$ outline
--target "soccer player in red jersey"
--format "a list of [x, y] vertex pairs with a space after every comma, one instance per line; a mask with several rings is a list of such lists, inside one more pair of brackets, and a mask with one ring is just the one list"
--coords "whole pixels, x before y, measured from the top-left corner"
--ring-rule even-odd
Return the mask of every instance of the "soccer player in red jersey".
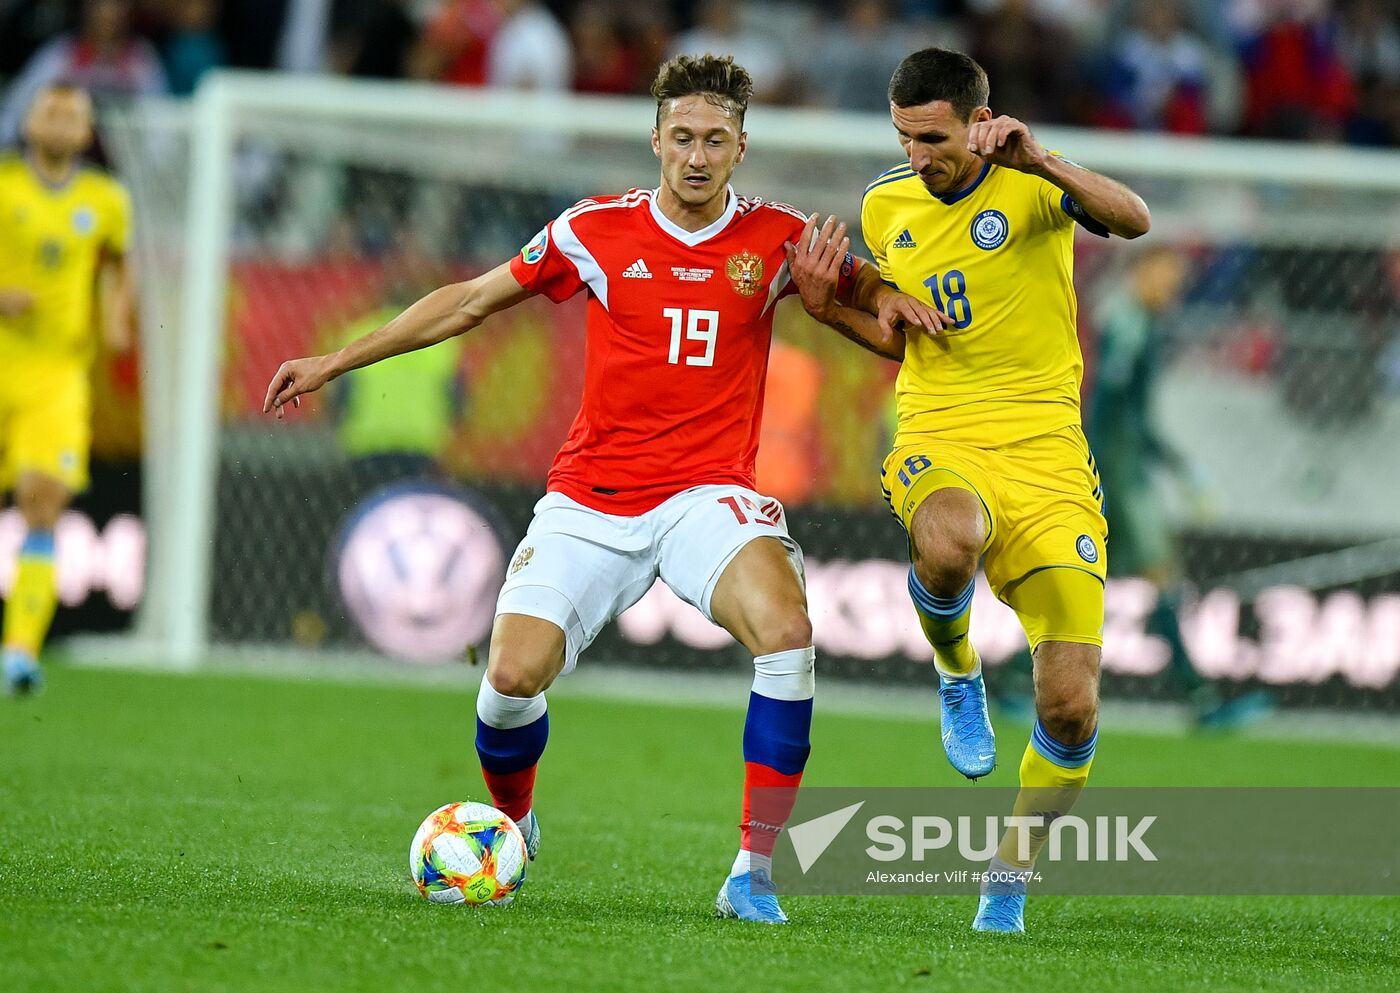
[[[874, 268], [849, 255], [843, 229], [816, 225], [792, 207], [736, 195], [727, 182], [746, 151], [743, 116], [753, 87], [749, 75], [729, 58], [681, 56], [662, 66], [652, 91], [659, 105], [651, 144], [662, 165], [659, 188], [582, 200], [550, 223], [514, 258], [477, 279], [435, 290], [384, 327], [332, 354], [284, 362], [270, 384], [264, 410], [277, 410], [346, 371], [466, 332], [492, 315], [539, 293], [556, 302], [588, 293], [585, 383], [582, 404], [500, 593], [487, 670], [477, 700], [477, 751], [494, 804], [520, 823], [533, 858], [540, 842], [532, 788], [549, 729], [544, 690], [570, 669], [603, 626], [638, 600], [658, 578], [735, 637], [754, 657], [755, 674], [743, 737], [745, 773], [741, 849], [716, 901], [719, 915], [772, 923], [786, 922], [771, 885], [771, 855], [808, 757], [815, 659], [799, 547], [788, 533], [781, 503], [754, 490], [754, 473], [774, 306], [802, 280], [804, 286], [838, 285], [836, 301], [819, 293], [803, 300], [809, 312], [867, 348], [897, 359], [903, 355], [903, 337], [886, 323], [842, 305], [858, 280], [879, 280]], [[943, 315], [906, 296], [893, 311], [905, 322], [937, 330]]]

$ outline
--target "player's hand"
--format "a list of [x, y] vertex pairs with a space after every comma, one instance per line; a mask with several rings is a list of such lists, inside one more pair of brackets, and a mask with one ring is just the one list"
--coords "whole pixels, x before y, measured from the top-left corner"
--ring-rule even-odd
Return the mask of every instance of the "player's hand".
[[22, 289], [0, 289], [0, 317], [18, 317], [31, 310], [34, 304], [34, 298], [32, 294]]
[[841, 268], [846, 258], [850, 244], [846, 223], [837, 223], [835, 216], [829, 216], [819, 231], [816, 226], [818, 215], [814, 213], [809, 217], [796, 245], [789, 242], [784, 244], [791, 276], [798, 289], [805, 309], [817, 320], [827, 320], [836, 305], [836, 294]]
[[1043, 165], [1049, 154], [1034, 136], [1027, 124], [1008, 116], [1002, 116], [988, 121], [980, 121], [971, 125], [968, 135], [968, 149], [993, 164], [1023, 171], [1031, 171]]
[[938, 334], [954, 323], [947, 315], [912, 296], [898, 292], [891, 292], [880, 298], [877, 317], [880, 327], [887, 334], [907, 334], [911, 330], [921, 330], [930, 334]]
[[275, 410], [278, 420], [284, 417], [284, 407], [289, 401], [295, 408], [300, 406], [300, 396], [313, 392], [323, 386], [331, 378], [327, 371], [326, 356], [315, 356], [286, 361], [278, 369], [269, 386], [263, 408], [264, 414]]

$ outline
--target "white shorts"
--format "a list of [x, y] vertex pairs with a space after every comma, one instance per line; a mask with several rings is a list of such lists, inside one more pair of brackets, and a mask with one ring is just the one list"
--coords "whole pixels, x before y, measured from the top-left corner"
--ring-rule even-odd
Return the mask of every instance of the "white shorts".
[[736, 485], [703, 485], [679, 493], [645, 514], [635, 517], [611, 515], [589, 508], [560, 493], [550, 492], [537, 503], [528, 532], [512, 556], [495, 614], [522, 614], [554, 622], [566, 633], [565, 673], [572, 671], [580, 655], [606, 624], [638, 601], [653, 585], [658, 575], [678, 596], [696, 607], [713, 622], [709, 601], [724, 569], [747, 543], [760, 537], [775, 537], [784, 543], [797, 574], [802, 578], [802, 555], [798, 544], [789, 536], [782, 506], [777, 500]]

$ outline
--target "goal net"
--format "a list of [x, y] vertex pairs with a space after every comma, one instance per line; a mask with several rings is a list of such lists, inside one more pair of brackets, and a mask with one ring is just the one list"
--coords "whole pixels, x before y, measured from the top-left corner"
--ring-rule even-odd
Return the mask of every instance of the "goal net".
[[[657, 184], [652, 103], [228, 73], [214, 76], [191, 105], [139, 104], [104, 121], [105, 139], [136, 201], [147, 397], [146, 515], [150, 532], [147, 594], [128, 647], [172, 665], [192, 665], [218, 651], [369, 651], [423, 665], [459, 658], [485, 642], [496, 592], [578, 402], [583, 359], [583, 302], [530, 301], [460, 340], [348, 376], [279, 422], [260, 412], [267, 381], [283, 359], [327, 351], [382, 323], [421, 293], [504, 262], [562, 209], [582, 197]], [[1151, 324], [1153, 422], [1179, 461], [1143, 461], [1170, 532], [1186, 590], [1185, 633], [1207, 676], [1298, 688], [1299, 699], [1395, 702], [1400, 655], [1400, 455], [1400, 166], [1394, 153], [1045, 129], [1046, 145], [1133, 185], [1153, 208], [1152, 245], [1172, 249], [1185, 268], [1179, 300]], [[881, 505], [876, 473], [891, 436], [893, 367], [810, 322], [794, 303], [778, 315], [760, 484], [787, 503], [794, 533], [807, 550], [814, 623], [827, 672], [898, 679], [927, 679], [929, 657], [903, 593], [904, 539]], [[889, 122], [879, 117], [753, 108], [735, 189], [857, 222], [863, 186], [903, 159]], [[728, 638], [658, 588], [600, 639], [597, 659], [700, 667], [742, 664]], [[1148, 624], [1159, 593], [1150, 581], [1123, 577], [1109, 585], [1105, 685], [1129, 693], [1166, 693], [1166, 645]], [[1132, 291], [1144, 249], [1078, 234], [1076, 269], [1089, 392], [1097, 381], [1101, 325]], [[974, 639], [993, 666], [1024, 646], [1013, 616], [985, 593], [976, 601]]]

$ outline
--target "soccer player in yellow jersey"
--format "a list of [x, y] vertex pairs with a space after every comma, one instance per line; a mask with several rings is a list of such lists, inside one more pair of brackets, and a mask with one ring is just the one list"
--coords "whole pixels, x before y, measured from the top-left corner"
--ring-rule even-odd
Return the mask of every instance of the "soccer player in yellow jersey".
[[[865, 192], [860, 227], [885, 284], [929, 302], [946, 318], [940, 327], [910, 330], [897, 386], [898, 432], [882, 472], [884, 491], [911, 539], [910, 591], [939, 668], [943, 743], [953, 766], [972, 780], [991, 772], [997, 758], [977, 653], [967, 639], [975, 571], [981, 558], [992, 591], [1018, 613], [1034, 655], [1037, 722], [1021, 764], [1017, 814], [1064, 812], [1086, 780], [1096, 744], [1106, 528], [1096, 467], [1080, 424], [1081, 360], [1076, 336], [1076, 300], [1072, 276], [1074, 227], [1132, 239], [1146, 233], [1151, 219], [1143, 201], [1125, 186], [1046, 151], [1021, 121], [991, 115], [987, 74], [965, 54], [933, 48], [913, 53], [900, 64], [889, 86], [891, 116], [908, 161], [876, 178]], [[1023, 931], [1024, 871], [1031, 866], [1046, 832], [1008, 833], [991, 867], [1000, 883], [984, 887], [976, 930]], [[891, 290], [875, 285], [858, 305], [879, 312]]]
[[39, 92], [25, 119], [26, 154], [0, 159], [0, 494], [11, 489], [28, 528], [3, 614], [3, 674], [7, 693], [30, 693], [39, 686], [38, 656], [55, 610], [54, 527], [73, 494], [86, 487], [90, 427], [89, 370], [94, 351], [94, 303], [99, 298], [109, 346], [120, 352], [131, 345], [132, 283], [127, 257], [130, 221], [127, 194], [113, 178], [81, 164], [80, 157], [92, 141], [93, 109], [87, 93], [73, 85], [54, 84]]

